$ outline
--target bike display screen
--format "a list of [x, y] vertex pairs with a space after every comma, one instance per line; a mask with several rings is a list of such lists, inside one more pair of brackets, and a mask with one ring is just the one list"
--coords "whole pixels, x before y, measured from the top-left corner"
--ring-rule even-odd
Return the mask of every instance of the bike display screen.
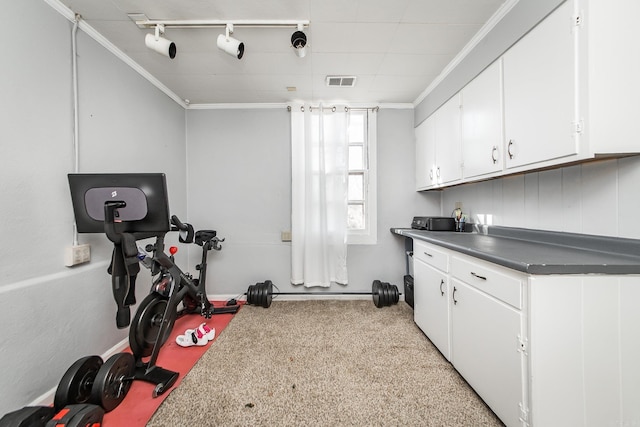
[[161, 173], [132, 173], [128, 174], [68, 174], [70, 190], [77, 229], [78, 233], [104, 233], [104, 207], [106, 202], [124, 202], [125, 206], [117, 209], [115, 213], [115, 220], [118, 231], [131, 233], [140, 232], [165, 232], [170, 231], [168, 199], [165, 174]]

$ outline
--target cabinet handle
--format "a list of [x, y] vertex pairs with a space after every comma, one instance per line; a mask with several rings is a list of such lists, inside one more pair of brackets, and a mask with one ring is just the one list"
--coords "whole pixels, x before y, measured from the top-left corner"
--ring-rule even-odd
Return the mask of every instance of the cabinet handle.
[[452, 294], [452, 299], [455, 306], [457, 304], [457, 300], [455, 298], [455, 294], [457, 290], [458, 289], [454, 286]]
[[441, 278], [440, 288], [441, 296], [444, 296], [444, 292], [442, 288], [444, 284], [444, 280], [442, 279]]
[[483, 280], [487, 280], [487, 278], [483, 276], [479, 275], [474, 272], [470, 272], [471, 275], [479, 279]]
[[436, 170], [436, 175], [439, 179], [440, 177], [440, 167], [438, 166]]
[[430, 181], [431, 180], [433, 180], [433, 169], [430, 169], [429, 174]]
[[423, 252], [425, 255], [429, 257], [433, 257], [433, 255], [427, 252]]
[[491, 154], [491, 157], [494, 164], [496, 164], [498, 159], [497, 159], [496, 155], [498, 151], [498, 150], [497, 146], [493, 146]]
[[512, 146], [514, 145], [514, 141], [513, 140], [509, 140], [508, 147], [507, 151], [510, 159], [513, 159], [514, 155], [511, 150]]

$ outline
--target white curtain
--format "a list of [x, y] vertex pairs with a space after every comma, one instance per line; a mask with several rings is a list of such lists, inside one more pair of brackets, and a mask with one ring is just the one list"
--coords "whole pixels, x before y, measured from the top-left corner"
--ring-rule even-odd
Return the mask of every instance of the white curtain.
[[332, 282], [347, 285], [347, 191], [348, 169], [348, 145], [347, 136], [348, 114], [345, 106], [337, 106], [330, 108], [320, 106], [294, 105], [291, 114], [292, 165], [292, 283], [297, 285], [329, 287]]

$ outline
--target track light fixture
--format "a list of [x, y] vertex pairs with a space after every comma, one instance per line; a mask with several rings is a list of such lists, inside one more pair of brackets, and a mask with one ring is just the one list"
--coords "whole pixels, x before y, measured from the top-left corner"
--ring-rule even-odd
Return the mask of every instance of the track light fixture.
[[306, 50], [307, 38], [305, 34], [302, 30], [303, 30], [303, 24], [298, 24], [297, 30], [292, 34], [291, 39], [291, 43], [297, 56], [301, 58], [306, 55]]
[[176, 50], [175, 43], [162, 37], [166, 28], [184, 29], [189, 28], [225, 28], [225, 33], [217, 36], [217, 47], [232, 56], [241, 59], [244, 53], [244, 43], [230, 36], [236, 27], [283, 28], [297, 28], [291, 37], [291, 45], [298, 57], [306, 56], [307, 37], [303, 30], [310, 25], [308, 20], [218, 20], [211, 19], [193, 20], [150, 20], [143, 14], [136, 13], [128, 15], [140, 29], [146, 29], [155, 28], [155, 35], [147, 34], [145, 41], [148, 48], [171, 58], [175, 58]]
[[241, 59], [244, 53], [244, 43], [230, 36], [231, 33], [233, 33], [233, 24], [227, 24], [225, 34], [218, 35], [217, 42], [217, 47], [230, 55]]
[[148, 48], [171, 59], [175, 58], [176, 54], [176, 47], [175, 43], [161, 36], [164, 35], [164, 25], [160, 24], [155, 26], [155, 34], [146, 34], [145, 39], [145, 43]]

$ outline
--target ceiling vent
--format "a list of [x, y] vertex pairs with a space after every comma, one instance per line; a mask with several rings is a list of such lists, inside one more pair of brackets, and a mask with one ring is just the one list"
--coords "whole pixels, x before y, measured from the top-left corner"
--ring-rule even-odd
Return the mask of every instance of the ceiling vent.
[[354, 87], [356, 80], [356, 76], [327, 76], [325, 80], [327, 86], [332, 87]]

